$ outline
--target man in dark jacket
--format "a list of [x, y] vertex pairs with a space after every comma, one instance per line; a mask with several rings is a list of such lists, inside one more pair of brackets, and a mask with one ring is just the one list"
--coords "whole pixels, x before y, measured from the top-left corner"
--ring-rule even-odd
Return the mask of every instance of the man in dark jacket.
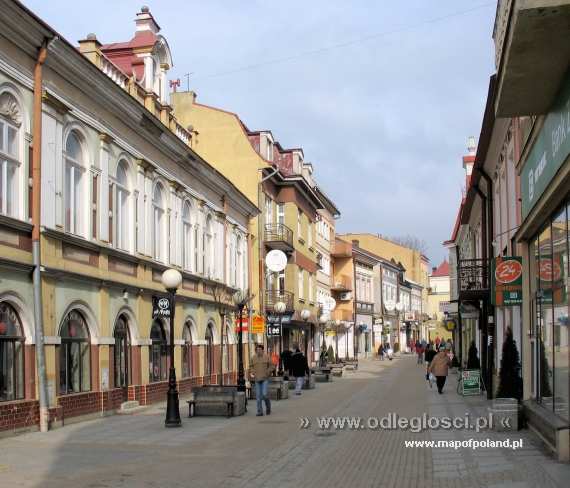
[[305, 378], [305, 375], [310, 375], [310, 371], [309, 369], [307, 360], [303, 353], [300, 351], [299, 347], [296, 343], [294, 346], [294, 352], [291, 356], [290, 361], [290, 368], [292, 376], [294, 376], [296, 381], [295, 388], [295, 395], [301, 395], [301, 390], [303, 386]]

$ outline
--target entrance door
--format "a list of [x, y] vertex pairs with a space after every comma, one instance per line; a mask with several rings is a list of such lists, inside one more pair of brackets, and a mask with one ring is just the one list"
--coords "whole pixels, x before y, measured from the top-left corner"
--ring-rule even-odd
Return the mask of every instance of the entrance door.
[[115, 341], [114, 350], [114, 374], [115, 388], [122, 388], [124, 401], [128, 400], [128, 387], [131, 381], [130, 352], [130, 341], [126, 315], [121, 315], [117, 320], [115, 327], [114, 336]]

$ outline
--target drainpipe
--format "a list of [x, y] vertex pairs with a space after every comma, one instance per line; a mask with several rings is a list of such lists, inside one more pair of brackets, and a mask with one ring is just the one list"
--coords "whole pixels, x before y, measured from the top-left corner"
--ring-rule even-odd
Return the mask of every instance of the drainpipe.
[[58, 37], [54, 37], [49, 41], [45, 40], [39, 51], [34, 70], [33, 117], [32, 177], [32, 245], [33, 271], [34, 320], [36, 347], [36, 357], [39, 397], [39, 410], [40, 432], [47, 432], [49, 428], [49, 404], [47, 392], [46, 364], [45, 359], [43, 325], [43, 315], [41, 269], [40, 229], [41, 221], [41, 163], [42, 109], [42, 92], [43, 76], [42, 69], [47, 57], [49, 45]]
[[[487, 242], [489, 259], [494, 258], [494, 248], [493, 243], [494, 239], [493, 192], [493, 183], [491, 177], [482, 169], [478, 170], [486, 182], [487, 198], [488, 224]], [[495, 334], [496, 321], [494, 320], [492, 325], [487, 327], [491, 330], [491, 341], [488, 359], [489, 365], [489, 375], [488, 398], [492, 398], [493, 386], [493, 372], [495, 352], [496, 345], [495, 342], [496, 332]], [[495, 316], [495, 312], [493, 306], [489, 302], [487, 313], [490, 315]]]

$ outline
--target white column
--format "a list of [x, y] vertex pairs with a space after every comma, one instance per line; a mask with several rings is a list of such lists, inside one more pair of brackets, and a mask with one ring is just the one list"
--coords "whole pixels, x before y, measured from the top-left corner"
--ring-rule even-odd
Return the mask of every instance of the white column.
[[153, 64], [153, 60], [150, 54], [145, 54], [147, 55], [143, 55], [144, 63], [144, 74], [145, 78], [144, 82], [144, 86], [147, 91], [152, 92], [153, 90], [154, 79]]

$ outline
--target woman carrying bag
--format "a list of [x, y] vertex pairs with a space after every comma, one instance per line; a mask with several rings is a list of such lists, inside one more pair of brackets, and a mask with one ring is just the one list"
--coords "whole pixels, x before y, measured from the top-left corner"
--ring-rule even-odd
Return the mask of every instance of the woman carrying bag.
[[[443, 394], [443, 388], [445, 384], [448, 373], [448, 370], [451, 365], [451, 360], [448, 354], [450, 352], [442, 348], [440, 350], [434, 357], [428, 368], [428, 373], [432, 373], [436, 378], [436, 382], [439, 394]], [[449, 347], [451, 350], [451, 346], [450, 344], [445, 348]]]

